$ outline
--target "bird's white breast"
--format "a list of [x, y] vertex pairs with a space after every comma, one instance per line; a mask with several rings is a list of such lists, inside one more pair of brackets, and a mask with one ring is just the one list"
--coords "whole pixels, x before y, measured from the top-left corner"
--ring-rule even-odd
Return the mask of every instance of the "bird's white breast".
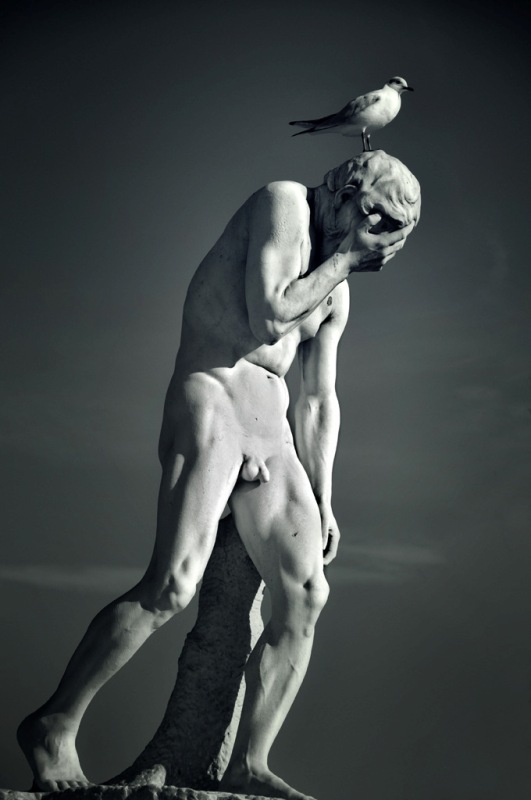
[[400, 110], [401, 104], [401, 99], [399, 94], [393, 89], [383, 89], [380, 101], [367, 109], [360, 115], [360, 122], [362, 117], [367, 130], [375, 130], [383, 127], [393, 120]]

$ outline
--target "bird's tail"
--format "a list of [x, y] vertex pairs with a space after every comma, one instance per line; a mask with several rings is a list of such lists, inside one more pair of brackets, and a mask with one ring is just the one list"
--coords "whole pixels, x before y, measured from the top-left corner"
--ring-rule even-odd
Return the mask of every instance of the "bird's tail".
[[312, 133], [315, 129], [313, 122], [303, 121], [291, 121], [288, 125], [294, 125], [305, 128], [305, 130], [298, 131], [298, 132], [293, 134], [292, 137], [307, 133]]

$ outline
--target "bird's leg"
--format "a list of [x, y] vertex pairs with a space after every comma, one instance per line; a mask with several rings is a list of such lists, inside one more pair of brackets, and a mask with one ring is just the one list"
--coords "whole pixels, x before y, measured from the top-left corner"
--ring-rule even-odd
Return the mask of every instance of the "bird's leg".
[[363, 152], [366, 152], [368, 148], [367, 149], [366, 136], [365, 131], [362, 131], [361, 136], [362, 140]]
[[372, 151], [372, 149], [370, 143], [370, 135], [371, 134], [367, 133], [364, 135], [366, 136], [367, 148], [368, 151]]

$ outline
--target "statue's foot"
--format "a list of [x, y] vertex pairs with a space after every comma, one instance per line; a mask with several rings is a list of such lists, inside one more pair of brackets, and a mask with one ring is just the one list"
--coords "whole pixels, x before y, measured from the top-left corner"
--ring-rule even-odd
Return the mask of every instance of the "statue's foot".
[[228, 791], [243, 794], [248, 794], [273, 798], [280, 800], [315, 800], [315, 798], [297, 791], [276, 775], [267, 769], [263, 770], [253, 770], [242, 767], [238, 768], [233, 766], [228, 768], [222, 779], [220, 786], [221, 791]]
[[67, 725], [63, 715], [57, 714], [41, 716], [36, 713], [24, 719], [17, 732], [18, 742], [28, 761], [34, 776], [32, 791], [54, 791], [89, 786], [90, 783], [82, 772], [75, 746], [75, 733]]

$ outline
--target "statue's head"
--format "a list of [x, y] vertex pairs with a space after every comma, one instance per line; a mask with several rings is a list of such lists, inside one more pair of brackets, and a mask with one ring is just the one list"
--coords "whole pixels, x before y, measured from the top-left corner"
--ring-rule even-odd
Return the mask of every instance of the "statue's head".
[[411, 172], [397, 159], [380, 150], [362, 153], [328, 172], [323, 180], [328, 189], [334, 196], [335, 209], [347, 199], [354, 204], [364, 217], [377, 213], [381, 218], [374, 232], [394, 230], [408, 226], [412, 223], [416, 225], [420, 216], [420, 184]]

